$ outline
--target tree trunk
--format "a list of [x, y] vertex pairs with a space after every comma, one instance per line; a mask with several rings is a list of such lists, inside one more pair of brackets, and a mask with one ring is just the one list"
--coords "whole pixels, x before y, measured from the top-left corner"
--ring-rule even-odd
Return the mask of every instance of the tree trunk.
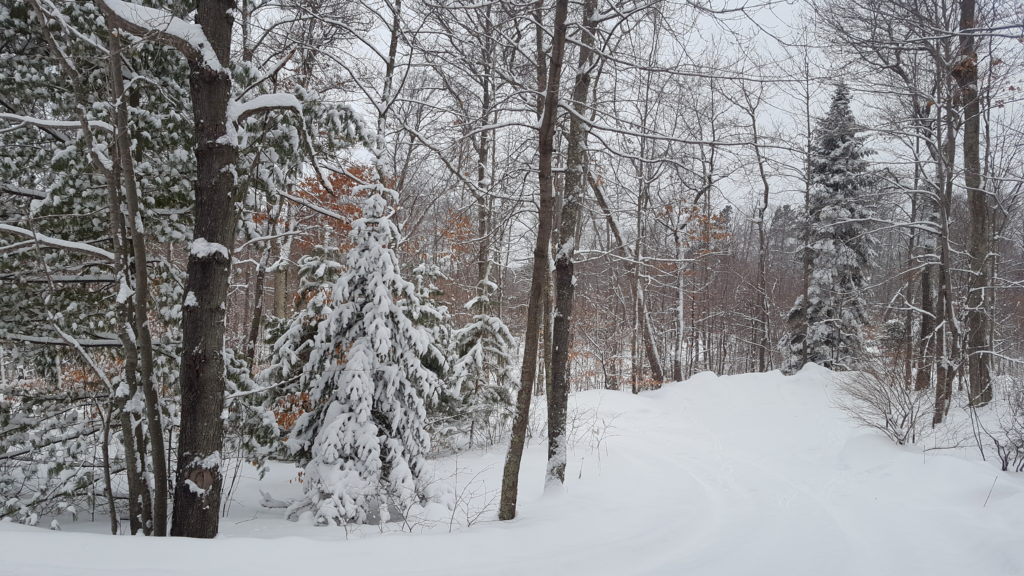
[[546, 478], [548, 484], [564, 482], [567, 453], [566, 419], [568, 399], [571, 387], [569, 352], [571, 347], [571, 332], [575, 290], [574, 257], [583, 198], [586, 189], [589, 160], [587, 153], [587, 127], [583, 120], [586, 111], [592, 76], [592, 48], [596, 25], [592, 19], [598, 0], [585, 0], [582, 9], [583, 19], [579, 42], [579, 59], [572, 96], [574, 113], [571, 117], [567, 147], [564, 197], [559, 224], [557, 250], [555, 256], [555, 298], [551, 353], [551, 388], [548, 395], [548, 464]]
[[[220, 460], [223, 433], [224, 379], [224, 360], [223, 356], [227, 289], [237, 216], [234, 205], [236, 184], [232, 169], [238, 158], [237, 146], [227, 137], [227, 111], [232, 81], [226, 69], [214, 69], [194, 59], [190, 64], [190, 85], [195, 127], [197, 175], [195, 194], [195, 224], [193, 246], [189, 256], [185, 289], [187, 299], [196, 303], [183, 308], [183, 352], [180, 377], [182, 401], [172, 535], [211, 538], [217, 535], [222, 479]], [[199, 0], [196, 18], [219, 61], [225, 65], [229, 60], [235, 2], [231, 0]]]
[[[557, 117], [559, 88], [566, 36], [566, 23], [569, 0], [556, 0], [553, 31], [543, 107], [539, 128], [539, 201], [537, 237], [534, 249], [533, 276], [531, 282], [520, 389], [517, 395], [516, 412], [513, 422], [511, 442], [504, 466], [498, 519], [509, 520], [515, 518], [518, 492], [518, 480], [528, 424], [531, 394], [534, 383], [537, 362], [540, 310], [543, 305], [543, 284], [546, 280], [551, 236], [553, 205], [553, 172], [554, 140]], [[538, 0], [537, 11], [539, 27], [543, 4]], [[538, 51], [538, 61], [544, 60], [543, 55]]]
[[[639, 350], [638, 336], [642, 332], [653, 378], [658, 383], [664, 382], [664, 375], [655, 344], [653, 333], [649, 323], [638, 320], [648, 316], [647, 306], [643, 294], [642, 286], [634, 285], [634, 289], [638, 296], [634, 300], [634, 308], [640, 308], [634, 316], [640, 325], [634, 327], [633, 349]], [[608, 225], [620, 250], [627, 260], [628, 272], [633, 279], [637, 280], [636, 271], [638, 264], [634, 255], [634, 251], [624, 243], [623, 236], [610, 210], [599, 183], [592, 174], [588, 174], [587, 179]], [[633, 356], [636, 358], [640, 355], [634, 352]]]
[[759, 134], [757, 128], [756, 114], [752, 111], [751, 116], [753, 129], [754, 147], [759, 173], [763, 188], [763, 194], [762, 201], [757, 210], [758, 256], [758, 265], [756, 293], [757, 297], [757, 316], [755, 320], [757, 349], [757, 372], [765, 372], [768, 367], [768, 354], [770, 338], [769, 332], [770, 328], [769, 305], [767, 282], [767, 272], [769, 252], [765, 221], [769, 204], [770, 185], [765, 169], [765, 163], [759, 143]]
[[283, 318], [288, 315], [287, 296], [288, 263], [285, 259], [285, 244], [283, 241], [280, 246], [279, 259], [274, 268], [274, 315], [279, 318]]
[[953, 110], [947, 110], [945, 121], [945, 131], [942, 156], [943, 182], [939, 197], [938, 215], [940, 228], [939, 241], [939, 264], [937, 268], [937, 297], [935, 309], [939, 314], [936, 320], [938, 330], [936, 336], [936, 390], [933, 420], [933, 426], [941, 423], [948, 412], [952, 397], [952, 386], [956, 371], [954, 364], [959, 361], [958, 338], [956, 327], [956, 316], [953, 309], [951, 275], [952, 263], [949, 234], [949, 218], [952, 206], [955, 155], [956, 147], [955, 138], [956, 130]]
[[639, 308], [641, 317], [641, 330], [643, 338], [645, 351], [651, 372], [651, 378], [654, 384], [658, 387], [663, 383], [665, 379], [660, 357], [653, 331], [652, 324], [646, 301], [645, 290], [640, 286], [638, 297]]
[[[134, 536], [139, 530], [148, 531], [151, 520], [151, 503], [142, 468], [142, 457], [144, 438], [126, 407], [129, 400], [137, 395], [137, 370], [138, 361], [136, 341], [128, 331], [133, 324], [131, 303], [125, 301], [117, 302], [116, 311], [119, 322], [118, 337], [124, 352], [124, 373], [127, 395], [116, 395], [116, 405], [119, 415], [122, 442], [124, 449], [125, 469], [128, 493], [129, 530]], [[103, 168], [103, 163], [95, 156], [93, 161], [106, 174], [108, 202], [109, 222], [115, 260], [115, 275], [120, 283], [127, 285], [128, 264], [130, 257], [125, 236], [125, 227], [121, 206], [122, 202], [120, 193], [121, 163], [112, 163], [109, 169]], [[88, 130], [84, 130], [87, 145], [92, 148]]]
[[[244, 356], [250, 367], [255, 366], [257, 362], [257, 352], [263, 317], [264, 317], [265, 293], [267, 270], [273, 246], [272, 242], [268, 241], [264, 246], [257, 267], [255, 282], [253, 283], [254, 301], [246, 343]], [[279, 197], [272, 213], [268, 219], [267, 229], [269, 235], [277, 232], [284, 207], [284, 197]]]
[[683, 381], [683, 374], [685, 339], [684, 333], [686, 326], [685, 320], [686, 316], [685, 297], [685, 268], [684, 264], [685, 252], [681, 236], [681, 232], [678, 222], [673, 226], [673, 236], [677, 265], [675, 277], [676, 282], [675, 291], [675, 310], [676, 332], [674, 342], [674, 353], [672, 367], [672, 377], [674, 381]]
[[104, 486], [104, 496], [107, 500], [108, 506], [109, 519], [111, 524], [111, 535], [117, 535], [119, 528], [119, 521], [116, 504], [113, 496], [110, 451], [110, 440], [113, 415], [116, 403], [112, 400], [108, 402], [106, 415], [102, 415], [102, 408], [99, 408], [103, 424], [101, 446], [102, 467]]
[[[552, 265], [549, 245], [548, 252], [549, 261], [545, 270], [543, 299], [544, 303], [542, 316], [543, 320], [540, 352], [543, 387], [538, 386], [535, 392], [536, 396], [550, 394], [552, 383], [552, 349], [555, 288], [552, 283], [553, 277], [551, 273]], [[555, 225], [554, 220], [558, 210], [556, 201], [552, 208], [552, 239], [554, 235]]]
[[967, 190], [970, 226], [968, 253], [971, 276], [968, 284], [966, 320], [967, 357], [969, 380], [969, 402], [971, 406], [982, 406], [992, 401], [991, 374], [991, 345], [989, 341], [989, 314], [986, 295], [990, 284], [988, 260], [991, 249], [989, 239], [989, 227], [990, 209], [987, 194], [982, 188], [982, 174], [980, 156], [980, 107], [979, 103], [976, 38], [969, 30], [976, 27], [976, 0], [960, 0], [960, 13], [959, 60], [951, 71], [959, 87], [959, 99], [963, 109], [963, 143], [962, 148], [965, 186]]
[[158, 396], [153, 378], [154, 361], [151, 331], [149, 326], [148, 271], [147, 243], [142, 227], [143, 221], [139, 206], [139, 199], [131, 147], [131, 137], [128, 127], [127, 99], [121, 68], [121, 48], [119, 32], [112, 31], [108, 44], [110, 51], [110, 83], [116, 104], [114, 114], [117, 156], [120, 162], [126, 212], [125, 225], [130, 235], [133, 253], [134, 301], [133, 320], [139, 364], [139, 384], [143, 391], [152, 460], [153, 486], [152, 532], [156, 536], [166, 536], [167, 526], [168, 481], [162, 423]]

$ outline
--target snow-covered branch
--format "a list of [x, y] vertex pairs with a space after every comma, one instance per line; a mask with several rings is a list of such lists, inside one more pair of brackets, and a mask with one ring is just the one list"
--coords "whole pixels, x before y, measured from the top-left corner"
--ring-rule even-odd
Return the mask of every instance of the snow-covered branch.
[[[65, 121], [49, 120], [8, 113], [0, 113], [0, 119], [6, 120], [12, 122], [31, 125], [42, 128], [49, 128], [64, 129], [81, 130], [84, 124], [79, 121]], [[113, 126], [106, 122], [97, 120], [87, 120], [86, 125], [91, 128], [98, 128], [113, 133], [114, 131]]]
[[28, 229], [6, 224], [0, 224], [0, 232], [6, 232], [26, 237], [32, 239], [35, 243], [46, 246], [95, 255], [100, 257], [108, 261], [114, 261], [115, 255], [108, 251], [83, 242], [71, 241], [61, 239], [37, 233]]
[[242, 123], [249, 117], [258, 113], [276, 110], [290, 110], [301, 116], [303, 109], [302, 103], [294, 95], [285, 93], [273, 93], [257, 96], [245, 102], [231, 101], [228, 108], [228, 114], [229, 120], [233, 120], [237, 123]]
[[36, 199], [45, 199], [48, 195], [44, 192], [7, 183], [0, 183], [0, 193], [8, 194]]
[[95, 0], [110, 25], [144, 38], [151, 37], [163, 44], [173, 47], [183, 54], [190, 61], [204, 66], [208, 69], [217, 72], [223, 72], [224, 68], [200, 25], [183, 20], [166, 11], [120, 0]]
[[23, 334], [0, 331], [0, 340], [4, 340], [47, 345], [75, 345], [83, 347], [118, 347], [122, 345], [120, 341], [116, 337], [104, 335], [98, 338], [77, 338], [73, 340], [74, 344], [70, 343], [65, 337], [54, 337]]

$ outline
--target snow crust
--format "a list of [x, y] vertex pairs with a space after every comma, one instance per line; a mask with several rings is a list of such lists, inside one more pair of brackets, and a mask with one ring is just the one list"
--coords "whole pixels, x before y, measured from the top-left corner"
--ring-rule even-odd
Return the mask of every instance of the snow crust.
[[[276, 462], [262, 483], [249, 468], [217, 540], [122, 538], [100, 535], [106, 526], [98, 510], [96, 523], [60, 517], [61, 530], [0, 523], [0, 574], [24, 576], [219, 575], [242, 573], [249, 575], [344, 572], [355, 574], [481, 575], [532, 574], [739, 576], [761, 575], [812, 576], [966, 575], [1017, 576], [1024, 573], [1024, 476], [1001, 473], [993, 463], [980, 461], [969, 448], [923, 451], [921, 446], [901, 448], [848, 422], [833, 404], [836, 393], [830, 372], [811, 366], [791, 378], [774, 373], [719, 377], [707, 372], [647, 394], [595, 390], [572, 397], [570, 438], [565, 491], [544, 494], [545, 443], [534, 438], [525, 455], [517, 520], [497, 523], [493, 507], [467, 527], [464, 510], [470, 498], [482, 508], [498, 493], [505, 446], [431, 461], [439, 502], [414, 511], [412, 535], [402, 533], [402, 524], [324, 529], [283, 519], [281, 505], [303, 493], [294, 466]], [[537, 405], [536, 423], [544, 422], [543, 406]]]

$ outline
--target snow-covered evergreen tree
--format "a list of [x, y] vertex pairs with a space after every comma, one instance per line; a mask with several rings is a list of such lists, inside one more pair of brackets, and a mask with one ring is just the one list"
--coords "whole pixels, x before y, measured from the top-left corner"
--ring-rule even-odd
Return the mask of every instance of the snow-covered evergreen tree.
[[466, 304], [475, 314], [467, 324], [453, 332], [451, 342], [453, 360], [447, 387], [442, 395], [437, 415], [431, 422], [431, 433], [435, 441], [451, 451], [496, 442], [502, 435], [512, 415], [512, 388], [515, 376], [514, 358], [516, 353], [516, 344], [508, 328], [500, 318], [487, 313], [490, 296], [495, 288], [494, 283], [484, 280], [481, 293]]
[[438, 266], [428, 263], [422, 263], [413, 268], [413, 280], [416, 287], [417, 300], [408, 303], [411, 316], [416, 323], [426, 328], [431, 333], [431, 344], [423, 358], [424, 365], [433, 371], [441, 381], [445, 381], [451, 369], [449, 355], [452, 339], [451, 316], [447, 307], [437, 302], [440, 292], [435, 281], [443, 276]]
[[304, 458], [306, 500], [291, 509], [312, 508], [317, 525], [363, 523], [379, 514], [386, 521], [389, 504], [410, 504], [421, 491], [424, 457], [431, 444], [426, 427], [426, 406], [435, 396], [439, 386], [438, 377], [422, 360], [432, 345], [431, 332], [412, 317], [419, 301], [415, 285], [402, 278], [394, 249], [400, 233], [389, 217], [388, 191], [378, 184], [366, 188], [361, 217], [353, 223], [345, 271], [334, 285], [329, 315], [320, 322], [301, 379], [308, 392], [311, 409], [300, 417], [289, 440], [290, 447]]
[[[308, 398], [303, 389], [303, 372], [323, 373], [326, 365], [308, 366], [310, 354], [320, 323], [330, 315], [334, 284], [343, 271], [342, 256], [339, 249], [332, 246], [320, 245], [315, 247], [312, 253], [301, 258], [298, 271], [299, 283], [297, 298], [300, 307], [294, 315], [280, 324], [268, 327], [271, 343], [271, 355], [268, 367], [262, 371], [258, 378], [261, 385], [269, 389], [263, 401], [267, 409], [279, 414], [283, 432], [287, 433], [296, 416], [305, 410]], [[328, 357], [320, 356], [322, 362], [330, 361]]]
[[784, 372], [793, 373], [807, 361], [835, 369], [850, 369], [864, 347], [862, 329], [867, 318], [863, 294], [871, 249], [869, 220], [871, 212], [867, 195], [871, 181], [866, 158], [871, 152], [867, 149], [850, 107], [851, 96], [848, 88], [840, 83], [835, 92], [828, 114], [819, 121], [812, 150], [810, 172], [812, 184], [807, 209], [807, 241], [805, 258], [809, 258], [811, 273], [806, 297], [800, 296], [789, 313], [788, 320], [791, 332], [783, 343], [785, 353]]
[[[144, 483], [144, 477], [156, 468], [152, 430], [146, 428], [157, 412], [165, 419], [174, 411], [167, 398], [152, 396], [148, 407], [142, 384], [148, 380], [150, 390], [172, 389], [177, 379], [176, 326], [180, 313], [182, 270], [169, 258], [141, 256], [137, 248], [152, 244], [169, 246], [185, 237], [192, 215], [191, 118], [180, 110], [188, 94], [186, 65], [162, 47], [135, 44], [111, 56], [109, 31], [94, 2], [12, 0], [0, 6], [0, 85], [4, 96], [0, 117], [0, 278], [0, 334], [19, 364], [37, 368], [0, 384], [0, 397], [7, 396], [13, 411], [47, 434], [33, 433], [53, 455], [35, 449], [37, 439], [11, 433], [0, 423], [0, 452], [30, 450], [33, 458], [7, 460], [14, 483], [0, 479], [0, 518], [16, 497], [33, 514], [105, 492], [104, 469], [122, 469], [133, 460], [128, 498], [115, 503], [133, 509], [131, 531], [146, 530], [144, 501], [159, 497], [161, 482]], [[112, 59], [130, 79], [133, 89], [127, 117], [117, 121]], [[130, 134], [132, 171], [125, 170], [115, 132], [123, 128]], [[141, 333], [137, 295], [146, 294], [148, 336]], [[45, 239], [35, 250], [17, 249], [29, 238]], [[147, 3], [155, 7], [181, 4], [165, 0]], [[148, 293], [140, 289], [140, 277], [148, 275]], [[99, 452], [108, 459], [97, 467]], [[31, 281], [32, 276], [48, 278], [47, 282]], [[142, 194], [128, 192], [129, 184]]]

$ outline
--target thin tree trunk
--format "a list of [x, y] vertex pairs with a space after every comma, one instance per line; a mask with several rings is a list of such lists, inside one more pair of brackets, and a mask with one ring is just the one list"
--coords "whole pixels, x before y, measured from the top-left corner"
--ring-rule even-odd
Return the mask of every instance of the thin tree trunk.
[[[259, 261], [257, 265], [257, 271], [254, 285], [254, 301], [246, 343], [244, 356], [251, 367], [257, 363], [257, 348], [261, 331], [262, 320], [264, 315], [264, 297], [268, 264], [273, 246], [268, 240], [264, 247]], [[268, 219], [268, 232], [272, 234], [277, 231], [284, 205], [284, 197], [279, 197], [272, 213]]]
[[283, 238], [279, 243], [278, 261], [274, 266], [274, 315], [279, 318], [283, 318], [288, 315], [287, 296], [288, 271], [289, 265], [287, 259], [288, 255], [289, 241]]
[[645, 291], [641, 285], [638, 295], [638, 299], [641, 321], [641, 332], [643, 336], [644, 348], [651, 371], [651, 378], [655, 386], [659, 388], [665, 379], [656, 340], [654, 336], [651, 320], [646, 301]]
[[[625, 244], [622, 234], [610, 210], [599, 183], [592, 174], [588, 174], [587, 179], [608, 225], [619, 248], [628, 261], [628, 267], [627, 271], [633, 279], [638, 279], [635, 267], [638, 265], [636, 261], [635, 252]], [[658, 383], [664, 382], [664, 375], [657, 352], [654, 346], [655, 339], [649, 322], [639, 322], [640, 326], [635, 327], [634, 349], [639, 350], [639, 333], [643, 333], [643, 339], [645, 343], [653, 379]], [[649, 315], [643, 295], [643, 289], [640, 285], [639, 297], [634, 300], [634, 306], [640, 309], [636, 318], [645, 318]], [[640, 356], [634, 352], [634, 357]]]
[[[543, 386], [536, 389], [536, 395], [549, 395], [552, 387], [552, 349], [555, 289], [552, 283], [553, 277], [551, 270], [552, 266], [550, 249], [549, 245], [548, 252], [549, 261], [545, 270], [544, 289], [543, 325], [541, 339], [541, 365]], [[557, 206], [553, 206], [552, 220], [553, 221], [558, 210]], [[556, 225], [552, 221], [552, 238], [553, 238]]]
[[[539, 201], [537, 238], [534, 249], [533, 276], [531, 282], [520, 389], [517, 394], [516, 413], [513, 421], [512, 436], [504, 467], [498, 519], [509, 520], [515, 518], [518, 493], [518, 480], [529, 417], [531, 394], [535, 378], [540, 329], [539, 322], [540, 310], [543, 305], [543, 283], [546, 279], [552, 228], [553, 199], [553, 172], [554, 140], [557, 117], [559, 90], [567, 27], [568, 0], [557, 0], [555, 7], [550, 59], [544, 92], [543, 111], [539, 125]], [[544, 4], [538, 0], [536, 11], [539, 27]], [[543, 60], [543, 54], [538, 51], [538, 62]]]
[[129, 133], [126, 95], [121, 68], [121, 48], [119, 32], [115, 30], [110, 35], [108, 43], [112, 94], [115, 100], [114, 121], [116, 129], [116, 143], [120, 164], [126, 212], [125, 225], [130, 235], [133, 252], [134, 292], [134, 327], [139, 363], [139, 383], [143, 392], [151, 451], [153, 475], [153, 494], [152, 531], [155, 536], [165, 536], [167, 528], [168, 475], [165, 463], [165, 450], [159, 400], [153, 378], [154, 357], [151, 332], [149, 327], [148, 272], [147, 242], [144, 233]]
[[584, 0], [578, 63], [572, 96], [574, 113], [571, 117], [567, 147], [564, 197], [559, 224], [557, 250], [555, 256], [555, 310], [552, 334], [551, 388], [548, 397], [548, 462], [546, 483], [564, 483], [567, 454], [566, 420], [568, 399], [571, 386], [569, 353], [571, 346], [571, 333], [575, 291], [574, 258], [583, 199], [587, 185], [589, 162], [587, 151], [587, 127], [583, 120], [587, 108], [592, 76], [592, 48], [596, 26], [592, 19], [597, 7], [597, 0]]
[[112, 421], [115, 401], [111, 400], [107, 407], [108, 411], [105, 416], [101, 416], [103, 424], [101, 447], [102, 466], [104, 485], [104, 495], [107, 500], [108, 504], [109, 519], [111, 524], [111, 535], [117, 535], [119, 528], [119, 519], [117, 513], [116, 505], [113, 494], [110, 452], [110, 441]]
[[769, 204], [770, 185], [765, 169], [765, 160], [761, 152], [756, 119], [756, 115], [752, 110], [750, 115], [753, 129], [753, 143], [759, 174], [762, 184], [762, 201], [757, 210], [758, 256], [758, 272], [756, 289], [758, 301], [757, 305], [758, 315], [755, 320], [756, 328], [756, 341], [758, 346], [757, 357], [757, 372], [766, 372], [768, 365], [767, 354], [770, 340], [769, 331], [770, 326], [768, 293], [767, 286], [767, 271], [769, 254], [765, 221]]
[[[142, 467], [144, 438], [127, 407], [129, 400], [135, 398], [138, 390], [137, 381], [138, 358], [135, 338], [129, 333], [129, 329], [134, 323], [131, 303], [125, 300], [117, 303], [116, 310], [119, 321], [118, 337], [123, 349], [125, 386], [127, 394], [117, 396], [117, 400], [127, 478], [130, 532], [134, 535], [140, 530], [147, 532], [151, 523], [151, 502]], [[108, 201], [109, 223], [115, 257], [115, 275], [122, 284], [127, 285], [129, 256], [125, 234], [125, 228], [121, 207], [120, 181], [121, 177], [121, 163], [113, 163], [106, 173]], [[94, 162], [102, 167], [98, 159]]]
[[948, 412], [951, 403], [953, 382], [956, 372], [954, 365], [959, 359], [958, 338], [956, 327], [956, 317], [953, 309], [951, 275], [952, 264], [949, 235], [949, 218], [952, 206], [955, 153], [955, 120], [952, 110], [947, 110], [945, 122], [942, 163], [943, 171], [943, 188], [940, 193], [940, 200], [938, 211], [940, 229], [939, 240], [939, 251], [940, 261], [938, 266], [936, 311], [942, 313], [937, 319], [938, 330], [936, 348], [936, 392], [933, 419], [933, 426], [941, 423]]
[[675, 250], [676, 265], [675, 308], [676, 331], [674, 341], [674, 350], [672, 368], [672, 377], [674, 381], [683, 381], [684, 332], [686, 328], [685, 285], [685, 270], [684, 261], [685, 253], [678, 222], [673, 227], [673, 238]]

